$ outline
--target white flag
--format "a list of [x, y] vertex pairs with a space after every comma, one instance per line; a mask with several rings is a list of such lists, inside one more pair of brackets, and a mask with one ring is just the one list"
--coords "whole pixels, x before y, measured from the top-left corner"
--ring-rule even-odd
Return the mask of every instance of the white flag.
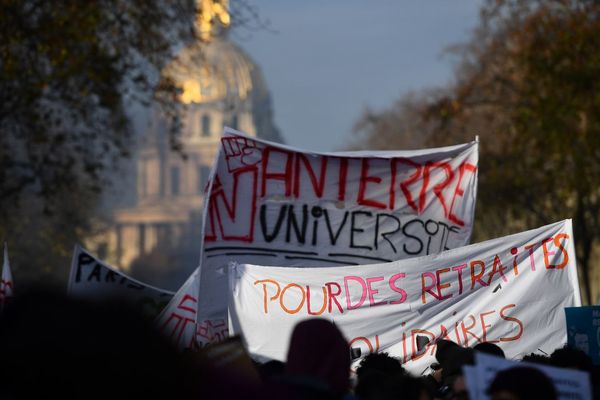
[[228, 336], [227, 325], [225, 320], [196, 324], [196, 317], [198, 300], [199, 280], [199, 269], [196, 269], [178, 291], [168, 305], [157, 318], [156, 323], [158, 327], [164, 334], [170, 338], [177, 348], [181, 350], [188, 349], [195, 349], [198, 343], [220, 341]]

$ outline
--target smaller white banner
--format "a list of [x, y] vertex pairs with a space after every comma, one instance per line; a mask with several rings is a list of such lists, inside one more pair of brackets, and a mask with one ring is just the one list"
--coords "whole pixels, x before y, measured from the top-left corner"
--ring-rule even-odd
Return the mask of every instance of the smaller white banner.
[[229, 336], [226, 320], [205, 321], [196, 325], [196, 317], [197, 313], [196, 309], [198, 301], [197, 295], [199, 288], [199, 269], [197, 268], [177, 292], [171, 301], [156, 319], [156, 323], [161, 332], [171, 339], [174, 344], [179, 350], [194, 349], [200, 343], [206, 343], [221, 342]]
[[437, 340], [444, 338], [467, 348], [482, 342], [497, 343], [509, 358], [516, 358], [541, 349], [549, 353], [566, 343], [565, 316], [563, 308], [580, 304], [571, 221], [567, 220], [537, 229], [444, 252], [439, 254], [382, 264], [318, 268], [273, 267], [238, 264], [231, 264], [229, 309], [234, 331], [243, 335], [252, 355], [284, 361], [291, 332], [296, 323], [304, 319], [318, 317], [333, 320], [346, 336], [352, 348], [360, 348], [362, 356], [379, 350], [399, 358], [409, 368], [420, 373], [432, 360]]
[[75, 297], [96, 301], [115, 299], [121, 299], [127, 301], [137, 310], [148, 316], [156, 316], [169, 302], [175, 293], [148, 285], [128, 276], [115, 268], [99, 260], [89, 252], [79, 246], [75, 246], [68, 286], [68, 295]]

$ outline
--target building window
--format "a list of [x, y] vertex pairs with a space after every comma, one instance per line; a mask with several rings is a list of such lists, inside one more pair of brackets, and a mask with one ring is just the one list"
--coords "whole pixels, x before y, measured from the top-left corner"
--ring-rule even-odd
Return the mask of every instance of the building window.
[[208, 182], [208, 180], [210, 172], [210, 168], [207, 166], [199, 166], [198, 169], [198, 185], [197, 190], [198, 194], [204, 194], [204, 191]]
[[237, 130], [239, 129], [238, 126], [238, 118], [237, 114], [234, 114], [231, 119], [231, 123], [230, 121], [231, 126], [230, 127]]
[[174, 195], [179, 195], [180, 193], [180, 171], [179, 167], [171, 167], [171, 194]]
[[204, 115], [202, 116], [201, 125], [201, 130], [202, 136], [206, 137], [210, 136], [210, 118], [208, 115]]

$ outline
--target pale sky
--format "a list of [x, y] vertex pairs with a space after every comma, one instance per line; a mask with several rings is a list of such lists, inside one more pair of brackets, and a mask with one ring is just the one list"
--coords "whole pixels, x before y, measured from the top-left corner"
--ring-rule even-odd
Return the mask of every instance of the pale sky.
[[351, 138], [352, 127], [366, 107], [378, 110], [386, 107], [408, 92], [445, 84], [452, 79], [452, 58], [443, 53], [449, 46], [467, 40], [478, 21], [482, 0], [301, 0], [247, 0], [255, 6], [262, 20], [269, 20], [274, 33], [267, 30], [252, 32], [243, 29], [234, 31], [231, 38], [243, 47], [262, 70], [272, 95], [276, 123], [288, 144], [311, 150], [329, 151], [342, 149]]

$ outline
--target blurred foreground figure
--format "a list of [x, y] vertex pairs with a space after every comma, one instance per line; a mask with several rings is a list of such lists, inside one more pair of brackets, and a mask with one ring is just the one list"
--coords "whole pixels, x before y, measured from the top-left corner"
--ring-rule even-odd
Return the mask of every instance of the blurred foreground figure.
[[537, 369], [529, 367], [516, 367], [498, 372], [496, 376], [489, 387], [488, 392], [492, 400], [532, 400], [536, 399], [545, 400], [553, 400], [557, 399], [557, 394], [552, 382], [544, 373]]
[[441, 384], [438, 390], [437, 397], [457, 399], [464, 399], [468, 398], [467, 393], [467, 389], [463, 374], [463, 366], [468, 365], [473, 365], [474, 361], [473, 349], [469, 348], [464, 348], [451, 341], [444, 340], [437, 341], [436, 358], [441, 368]]
[[0, 352], [2, 359], [0, 366], [0, 399], [52, 398], [65, 399], [113, 399], [136, 398], [152, 399], [177, 398], [181, 396], [195, 396], [199, 382], [193, 382], [193, 370], [185, 364], [180, 356], [160, 334], [155, 331], [150, 321], [116, 303], [99, 305], [73, 300], [53, 293], [37, 292], [19, 296], [0, 318]]
[[324, 319], [311, 319], [300, 322], [296, 325], [291, 338], [287, 359], [285, 375], [285, 381], [298, 399], [341, 399], [347, 392], [349, 388], [350, 354], [350, 349], [346, 340], [334, 324]]
[[504, 351], [497, 345], [493, 343], [487, 342], [483, 342], [478, 344], [473, 347], [473, 350], [476, 351], [492, 355], [503, 358], [506, 358]]
[[378, 391], [389, 378], [404, 375], [404, 370], [399, 360], [390, 356], [386, 352], [381, 353], [373, 353], [369, 354], [361, 360], [360, 364], [356, 371], [357, 378], [357, 382], [354, 393], [361, 399], [372, 399]]

